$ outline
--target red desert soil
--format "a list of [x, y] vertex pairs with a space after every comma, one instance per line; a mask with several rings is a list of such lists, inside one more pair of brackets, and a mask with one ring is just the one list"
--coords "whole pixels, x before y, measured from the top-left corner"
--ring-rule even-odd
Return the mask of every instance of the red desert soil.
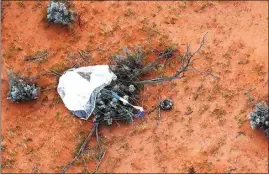
[[[187, 72], [185, 79], [154, 85], [147, 85], [141, 96], [141, 102], [145, 109], [151, 109], [160, 98], [171, 98], [175, 105], [173, 110], [164, 112], [157, 128], [155, 122], [156, 113], [151, 114], [142, 119], [136, 119], [134, 125], [122, 124], [111, 127], [101, 126], [100, 130], [104, 147], [107, 152], [97, 173], [186, 173], [192, 169], [197, 173], [268, 173], [268, 140], [262, 132], [251, 130], [247, 117], [252, 108], [249, 97], [253, 96], [254, 102], [265, 100], [268, 104], [268, 2], [78, 2], [73, 3], [81, 19], [70, 28], [48, 25], [45, 20], [47, 2], [13, 2], [3, 2], [2, 31], [2, 67], [1, 71], [2, 89], [2, 124], [1, 128], [2, 138], [2, 173], [59, 173], [62, 167], [68, 163], [92, 126], [92, 121], [85, 122], [71, 115], [60, 100], [55, 88], [44, 91], [36, 102], [14, 103], [7, 100], [8, 86], [7, 70], [12, 69], [15, 73], [34, 78], [39, 86], [43, 88], [57, 86], [56, 76], [45, 74], [48, 69], [65, 70], [75, 63], [86, 65], [107, 64], [114, 53], [126, 46], [133, 47], [138, 44], [150, 52], [155, 48], [164, 48], [165, 44], [175, 44], [182, 54], [188, 42], [194, 52], [204, 32], [208, 32], [206, 44], [196, 56], [195, 67], [212, 72], [219, 79], [215, 79], [197, 72]], [[89, 172], [93, 171], [97, 163], [94, 155], [89, 153], [83, 156], [86, 164], [81, 160], [67, 171], [75, 173]], [[49, 52], [48, 59], [42, 62], [25, 61], [24, 57], [45, 50]], [[84, 63], [77, 51], [98, 48], [90, 53], [89, 63]], [[173, 63], [164, 69], [169, 71], [164, 74], [172, 73]], [[96, 148], [94, 137], [87, 147]], [[154, 59], [154, 53], [145, 60]]]

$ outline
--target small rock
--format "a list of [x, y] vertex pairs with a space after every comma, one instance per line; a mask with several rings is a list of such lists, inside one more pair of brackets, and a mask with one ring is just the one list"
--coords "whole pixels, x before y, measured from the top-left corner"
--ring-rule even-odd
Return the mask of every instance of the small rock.
[[160, 108], [163, 110], [168, 110], [172, 109], [173, 105], [173, 104], [172, 100], [168, 99], [163, 100], [160, 104]]

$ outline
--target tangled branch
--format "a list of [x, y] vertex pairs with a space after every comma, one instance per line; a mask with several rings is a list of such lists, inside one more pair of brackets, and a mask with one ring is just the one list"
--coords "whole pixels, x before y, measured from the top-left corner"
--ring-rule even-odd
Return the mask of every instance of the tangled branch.
[[[191, 66], [193, 56], [201, 49], [204, 44], [205, 37], [207, 33], [205, 33], [200, 43], [200, 45], [196, 51], [192, 53], [190, 51], [190, 46], [188, 43], [187, 45], [185, 54], [180, 59], [181, 63], [180, 66], [173, 76], [166, 77], [162, 77], [148, 80], [138, 81], [137, 81], [133, 84], [139, 85], [150, 84], [159, 83], [176, 79], [180, 79], [184, 77], [184, 72], [188, 71], [189, 70], [195, 70], [201, 72], [203, 72], [199, 70], [194, 68], [190, 68], [190, 64]], [[160, 55], [160, 56], [156, 58], [153, 62], [150, 63], [146, 66], [139, 70], [136, 74], [137, 77], [143, 73], [147, 72], [158, 65], [159, 60], [160, 60], [166, 56], [164, 55]], [[208, 74], [214, 77], [216, 77], [215, 76], [209, 73], [206, 74]]]

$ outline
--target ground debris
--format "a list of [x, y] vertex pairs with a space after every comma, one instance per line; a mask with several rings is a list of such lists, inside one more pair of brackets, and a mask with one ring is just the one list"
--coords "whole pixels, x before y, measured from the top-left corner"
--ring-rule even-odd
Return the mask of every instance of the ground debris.
[[163, 51], [159, 53], [159, 56], [163, 56], [162, 57], [167, 59], [169, 58], [172, 58], [174, 55], [174, 48], [173, 47], [169, 47], [167, 48]]
[[89, 62], [89, 57], [90, 59], [89, 53], [90, 55], [90, 51], [86, 51], [80, 50], [79, 53], [84, 62]]
[[195, 174], [196, 173], [194, 167], [192, 167], [188, 169], [188, 174]]
[[45, 50], [46, 51], [37, 51], [34, 55], [26, 56], [25, 56], [24, 60], [27, 61], [34, 61], [41, 62], [46, 59], [47, 59], [48, 55], [49, 57], [49, 52]]

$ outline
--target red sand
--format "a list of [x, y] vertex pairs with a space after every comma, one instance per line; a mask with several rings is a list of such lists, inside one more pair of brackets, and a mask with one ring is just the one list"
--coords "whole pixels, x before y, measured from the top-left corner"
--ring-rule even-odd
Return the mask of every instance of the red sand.
[[[163, 43], [176, 43], [182, 54], [185, 48], [183, 44], [190, 43], [192, 51], [196, 49], [204, 32], [208, 32], [206, 39], [206, 44], [196, 56], [195, 67], [211, 72], [220, 78], [216, 80], [197, 72], [188, 72], [184, 79], [167, 83], [146, 86], [143, 96], [143, 106], [148, 109], [155, 105], [159, 98], [171, 98], [175, 104], [174, 109], [163, 113], [158, 127], [155, 129], [155, 112], [143, 120], [136, 120], [133, 126], [124, 123], [118, 128], [116, 124], [111, 127], [101, 127], [101, 132], [107, 152], [98, 172], [102, 173], [187, 173], [192, 167], [196, 173], [268, 173], [268, 141], [262, 132], [251, 130], [247, 117], [252, 108], [246, 93], [250, 90], [255, 102], [265, 100], [268, 104], [268, 2], [150, 2], [73, 2], [80, 16], [80, 24], [74, 24], [72, 30], [53, 25], [47, 26], [44, 20], [47, 2], [3, 2], [2, 33], [2, 143], [2, 173], [59, 173], [62, 167], [71, 160], [76, 148], [90, 130], [92, 123], [82, 121], [72, 116], [62, 103], [57, 104], [58, 96], [56, 90], [49, 90], [42, 92], [41, 97], [35, 102], [14, 104], [7, 100], [8, 84], [7, 71], [8, 67], [21, 75], [36, 77], [37, 84], [43, 87], [56, 86], [56, 77], [44, 74], [48, 69], [58, 67], [66, 63], [67, 54], [76, 53], [80, 50], [93, 49], [100, 46], [103, 50], [92, 51], [89, 65], [105, 64], [111, 59], [111, 55], [126, 45], [131, 46], [139, 44], [144, 48], [155, 48]], [[41, 63], [23, 61], [25, 56], [33, 54], [37, 51], [47, 49], [51, 54], [47, 60]], [[85, 172], [85, 168], [82, 163], [78, 163], [67, 171], [75, 173]], [[89, 156], [86, 163], [89, 172], [93, 171], [98, 161]], [[82, 61], [76, 54], [73, 63]], [[88, 147], [97, 147], [93, 139]], [[186, 116], [188, 110], [194, 111]]]

